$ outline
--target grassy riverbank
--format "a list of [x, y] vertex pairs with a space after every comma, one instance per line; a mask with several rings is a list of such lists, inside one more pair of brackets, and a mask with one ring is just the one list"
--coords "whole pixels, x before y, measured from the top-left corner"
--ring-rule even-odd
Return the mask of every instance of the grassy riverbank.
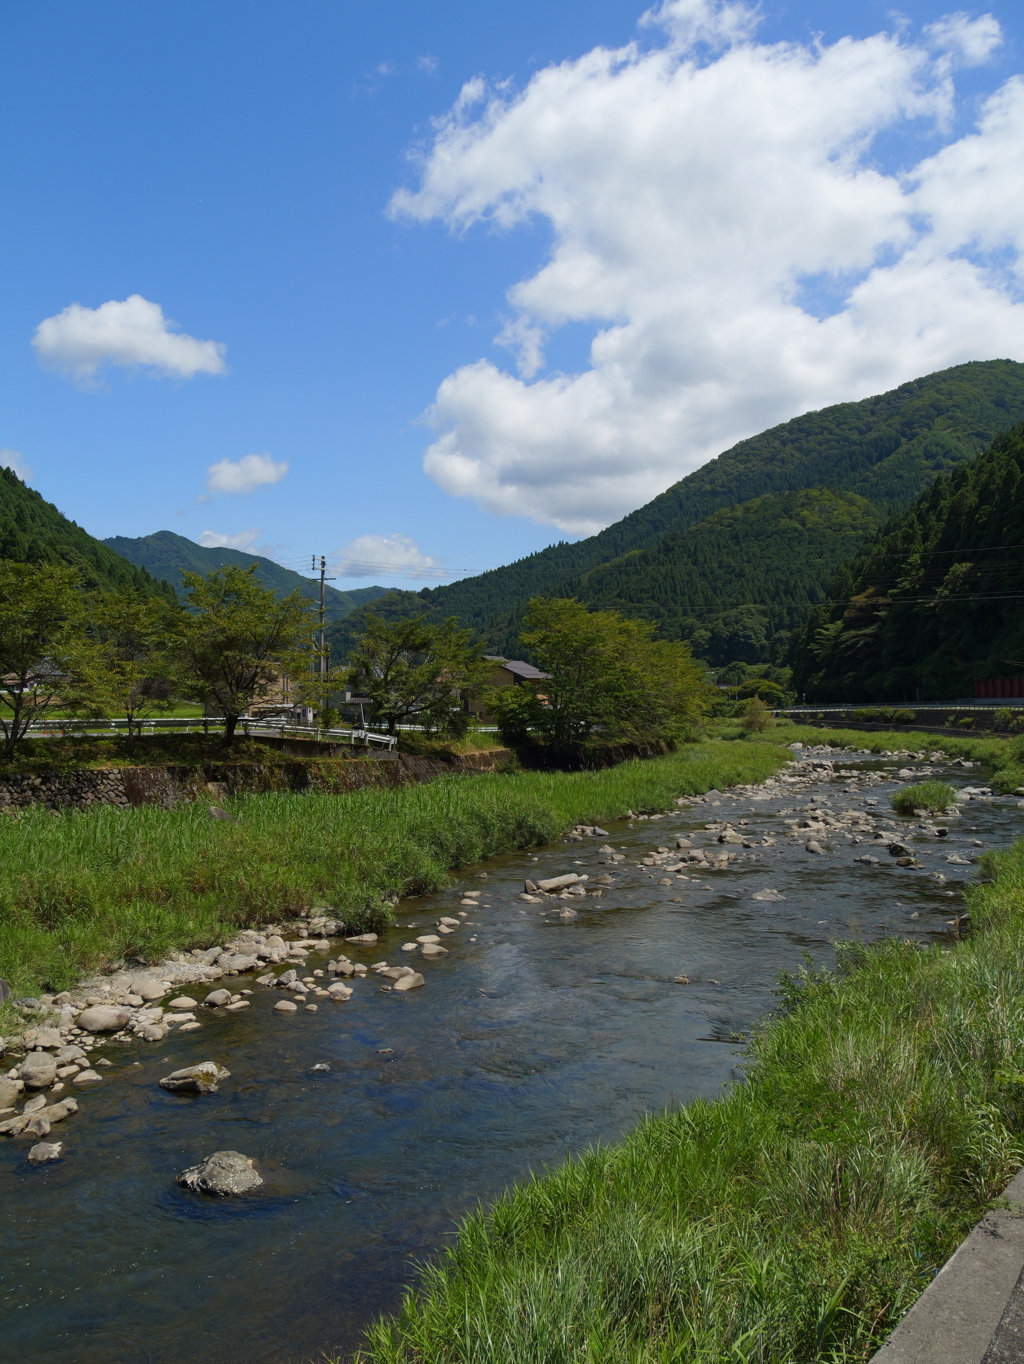
[[677, 796], [767, 777], [792, 755], [775, 745], [707, 743], [662, 758], [630, 762], [598, 772], [501, 774], [442, 778], [422, 785], [335, 795], [275, 793], [238, 798], [228, 806], [236, 823], [211, 819], [206, 805], [125, 810], [108, 807], [54, 814], [38, 808], [0, 820], [0, 972], [18, 996], [71, 986], [84, 972], [127, 956], [156, 959], [171, 950], [210, 945], [237, 928], [290, 917], [324, 905], [360, 929], [386, 924], [392, 897], [436, 889], [449, 882], [449, 870], [495, 854], [548, 841], [575, 823], [613, 820], [628, 811], [666, 810]]
[[866, 1361], [1024, 1158], [1024, 843], [994, 861], [996, 880], [970, 892], [976, 935], [953, 946], [922, 949], [897, 941], [844, 954], [843, 970], [787, 982], [784, 1011], [766, 1024], [750, 1047], [748, 1080], [718, 1102], [699, 1102], [644, 1122], [618, 1145], [594, 1151], [527, 1185], [464, 1224], [455, 1248], [426, 1270], [399, 1313], [371, 1330], [366, 1358], [377, 1364], [764, 1364]]

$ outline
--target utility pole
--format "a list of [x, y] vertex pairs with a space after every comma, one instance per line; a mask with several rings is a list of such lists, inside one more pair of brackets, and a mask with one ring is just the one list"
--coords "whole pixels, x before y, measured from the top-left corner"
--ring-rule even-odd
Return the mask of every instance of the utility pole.
[[329, 580], [326, 574], [326, 557], [321, 555], [319, 559], [319, 569], [315, 553], [312, 557], [312, 570], [314, 575], [319, 571], [319, 623], [317, 635], [316, 665], [313, 669], [314, 674], [318, 674], [321, 680], [320, 687], [321, 710], [326, 711], [328, 701], [329, 653], [326, 645], [325, 632], [325, 585]]

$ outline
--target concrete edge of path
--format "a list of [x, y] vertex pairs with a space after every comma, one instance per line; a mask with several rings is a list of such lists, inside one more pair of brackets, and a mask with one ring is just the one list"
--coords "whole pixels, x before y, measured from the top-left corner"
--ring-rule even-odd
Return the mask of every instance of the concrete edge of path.
[[1002, 1364], [1024, 1358], [1024, 1168], [1007, 1186], [1003, 1196], [1011, 1207], [990, 1211], [965, 1239], [872, 1359], [870, 1364]]

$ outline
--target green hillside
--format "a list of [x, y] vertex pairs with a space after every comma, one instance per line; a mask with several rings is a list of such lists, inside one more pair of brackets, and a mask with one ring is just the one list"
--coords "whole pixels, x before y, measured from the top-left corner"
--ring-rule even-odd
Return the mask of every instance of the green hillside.
[[[298, 589], [307, 597], [319, 601], [319, 584], [264, 557], [225, 547], [206, 548], [170, 531], [162, 531], [140, 538], [110, 537], [102, 543], [131, 563], [168, 582], [176, 589], [180, 589], [182, 571], [206, 574], [225, 565], [258, 566], [256, 575], [263, 585], [284, 596]], [[387, 589], [378, 586], [340, 592], [329, 585], [325, 589], [326, 617], [331, 622], [339, 621], [355, 609], [384, 594]]]
[[716, 666], [735, 660], [754, 663], [788, 656], [792, 629], [804, 626], [810, 607], [822, 599], [822, 584], [877, 528], [881, 519], [873, 504], [856, 494], [819, 488], [784, 494], [767, 494], [715, 512], [684, 531], [667, 535], [653, 548], [636, 552], [595, 569], [566, 585], [567, 594], [577, 596], [593, 606], [655, 621], [662, 637], [690, 639], [695, 652]]
[[983, 455], [940, 478], [907, 510], [892, 518], [831, 581], [828, 598], [838, 604], [816, 609], [795, 655], [794, 684], [813, 701], [947, 700], [973, 694], [975, 678], [1024, 674], [1024, 423], [997, 437]]
[[[743, 553], [764, 561], [764, 575], [724, 554], [721, 526], [709, 528], [708, 537], [665, 544], [665, 536], [678, 536], [714, 513], [764, 497], [817, 488], [854, 494], [870, 503], [879, 517], [907, 506], [936, 476], [975, 456], [998, 432], [1024, 419], [1024, 365], [1006, 359], [964, 364], [908, 383], [886, 394], [809, 413], [742, 442], [674, 485], [654, 500], [597, 535], [574, 544], [559, 544], [499, 569], [422, 593], [433, 613], [456, 616], [481, 630], [490, 645], [506, 653], [516, 646], [518, 613], [532, 594], [578, 592], [585, 601], [604, 604], [611, 589], [627, 610], [656, 610], [666, 635], [691, 629], [682, 601], [706, 603], [693, 614], [699, 628], [721, 639], [721, 629], [707, 618], [738, 607], [734, 578], [743, 578], [745, 599], [756, 604], [773, 599], [776, 584], [790, 582], [797, 595], [785, 601], [819, 601], [836, 558], [830, 554], [817, 570], [814, 535], [796, 544], [805, 561], [779, 580], [775, 560], [778, 539], [763, 557], [757, 543], [757, 524], [774, 524], [773, 537], [783, 533], [767, 504], [739, 532]], [[845, 553], [851, 534], [866, 534], [872, 525], [863, 507], [842, 533]], [[782, 631], [797, 623], [791, 611], [777, 618]], [[774, 626], [770, 620], [761, 653], [771, 649]], [[635, 551], [656, 551], [654, 558], [623, 559]], [[705, 576], [699, 591], [693, 584], [702, 572]]]
[[143, 568], [134, 566], [67, 518], [36, 491], [26, 486], [11, 469], [0, 467], [0, 558], [35, 564], [61, 563], [77, 568], [88, 588], [103, 590], [136, 589], [148, 595], [174, 597], [167, 583], [157, 581]]

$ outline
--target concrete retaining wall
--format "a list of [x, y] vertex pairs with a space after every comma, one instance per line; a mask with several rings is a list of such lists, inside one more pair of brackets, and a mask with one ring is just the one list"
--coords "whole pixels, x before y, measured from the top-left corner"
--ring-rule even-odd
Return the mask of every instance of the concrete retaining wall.
[[324, 758], [278, 763], [212, 763], [190, 766], [147, 766], [57, 771], [35, 775], [11, 773], [0, 776], [0, 812], [39, 804], [50, 809], [72, 808], [85, 809], [102, 803], [126, 808], [150, 803], [165, 808], [202, 798], [216, 800], [232, 795], [277, 790], [331, 792], [341, 793], [368, 787], [389, 787], [421, 783], [442, 775], [493, 771], [513, 756], [505, 749], [444, 759], [389, 755], [349, 759]]

